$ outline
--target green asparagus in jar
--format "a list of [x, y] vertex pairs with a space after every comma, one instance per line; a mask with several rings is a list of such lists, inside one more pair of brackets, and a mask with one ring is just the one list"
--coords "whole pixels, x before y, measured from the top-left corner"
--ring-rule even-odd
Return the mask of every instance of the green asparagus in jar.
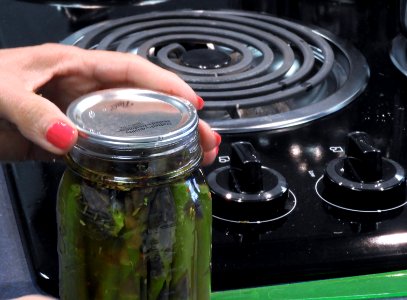
[[[148, 299], [205, 300], [210, 298], [211, 219], [212, 204], [209, 190], [198, 167], [202, 154], [198, 143], [196, 111], [186, 102], [170, 96], [140, 90], [126, 89], [101, 91], [95, 101], [94, 94], [86, 96], [74, 103], [67, 114], [78, 124], [78, 130], [83, 132], [77, 144], [67, 158], [68, 167], [60, 184], [57, 209], [58, 217], [58, 245], [60, 265], [60, 299]], [[163, 109], [146, 117], [145, 107], [151, 97], [152, 106], [157, 106], [157, 100]], [[132, 125], [129, 134], [118, 137], [114, 133], [126, 127], [130, 121]], [[141, 104], [144, 108], [143, 124], [134, 122], [139, 119], [138, 108]], [[90, 110], [102, 120], [86, 120]], [[123, 100], [130, 101], [130, 110], [119, 105]], [[115, 106], [114, 112], [110, 111], [108, 122], [105, 112]], [[103, 131], [101, 125], [104, 121], [107, 129]], [[161, 124], [158, 130], [152, 124]], [[78, 120], [79, 114], [86, 115]], [[98, 133], [92, 129], [98, 126]], [[135, 127], [143, 129], [135, 131]]]

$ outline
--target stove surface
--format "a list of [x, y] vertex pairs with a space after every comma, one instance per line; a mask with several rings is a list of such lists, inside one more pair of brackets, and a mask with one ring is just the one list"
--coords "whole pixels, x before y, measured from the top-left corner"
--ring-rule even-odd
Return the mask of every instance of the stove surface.
[[[337, 203], [328, 199], [326, 167], [336, 159], [342, 159], [349, 155], [359, 157], [360, 153], [347, 145], [352, 144], [348, 134], [355, 131], [368, 133], [372, 140], [367, 143], [375, 161], [384, 161], [386, 171], [387, 159], [397, 162], [402, 167], [407, 168], [406, 143], [406, 77], [394, 61], [393, 39], [400, 35], [398, 20], [399, 9], [397, 1], [207, 1], [203, 4], [192, 4], [187, 1], [169, 2], [147, 7], [140, 6], [108, 7], [92, 13], [95, 19], [89, 20], [89, 13], [61, 6], [52, 6], [7, 0], [0, 5], [0, 46], [5, 47], [22, 46], [52, 41], [69, 43], [92, 48], [101, 46], [100, 40], [87, 43], [75, 39], [89, 31], [89, 25], [103, 33], [108, 22], [120, 23], [117, 19], [138, 23], [144, 12], [154, 16], [178, 16], [184, 14], [186, 9], [203, 10], [193, 13], [203, 18], [216, 17], [217, 23], [234, 14], [245, 20], [255, 12], [258, 18], [305, 25], [301, 30], [310, 31], [329, 44], [338, 62], [333, 63], [338, 68], [331, 77], [338, 78], [340, 74], [352, 74], [353, 68], [360, 68], [351, 83], [360, 82], [352, 92], [339, 92], [337, 103], [328, 108], [320, 106], [321, 111], [311, 111], [319, 117], [286, 126], [267, 126], [267, 122], [263, 124], [263, 130], [254, 130], [256, 113], [262, 121], [281, 107], [270, 106], [272, 96], [261, 110], [245, 107], [246, 95], [222, 94], [223, 99], [217, 99], [217, 92], [207, 90], [208, 82], [201, 82], [201, 76], [186, 73], [190, 68], [220, 71], [237, 65], [244, 60], [237, 53], [243, 53], [248, 49], [240, 49], [231, 38], [220, 46], [207, 40], [199, 47], [187, 47], [172, 43], [171, 48], [161, 47], [144, 52], [144, 44], [135, 42], [136, 33], [126, 40], [129, 51], [139, 51], [180, 73], [208, 98], [209, 108], [202, 117], [208, 118], [222, 133], [222, 143], [216, 162], [204, 170], [214, 190], [214, 224], [213, 233], [212, 286], [214, 291], [375, 273], [407, 269], [407, 213], [405, 207], [405, 189], [401, 189], [401, 199], [396, 204], [377, 208], [361, 208], [353, 203]], [[65, 165], [58, 163], [25, 162], [6, 165], [10, 190], [14, 200], [26, 247], [31, 259], [33, 271], [40, 286], [48, 293], [57, 295], [56, 229], [54, 215], [56, 187]], [[224, 180], [216, 177], [227, 169], [236, 168], [236, 142], [250, 142], [245, 145], [250, 153], [254, 149], [257, 159], [249, 170], [259, 176], [266, 174], [285, 184], [282, 205], [245, 216], [245, 206], [233, 208], [231, 215], [226, 198], [244, 194], [235, 182], [227, 193], [215, 186], [224, 187]], [[287, 50], [276, 51], [286, 46], [281, 38], [269, 40], [267, 35], [260, 41], [249, 42], [252, 68], [262, 67], [264, 55], [256, 56], [263, 43], [273, 45], [271, 53], [279, 59], [263, 68], [274, 71], [280, 69], [279, 57], [289, 56]], [[310, 50], [316, 61], [312, 74], [321, 72], [328, 54], [315, 45]], [[359, 175], [359, 164], [338, 168], [332, 171], [353, 178]], [[307, 55], [294, 52], [290, 68], [298, 73], [301, 67], [293, 67]], [[236, 110], [235, 104], [221, 112], [214, 106], [229, 101], [243, 101]], [[208, 63], [201, 60], [200, 55], [207, 55], [209, 50], [216, 51], [216, 59]], [[291, 77], [283, 77], [266, 85], [261, 83], [252, 87], [272, 89], [273, 84]], [[234, 125], [229, 122], [246, 118], [254, 124]], [[122, 43], [115, 43], [116, 34], [107, 48], [124, 47]], [[262, 194], [266, 200], [273, 198], [261, 189], [248, 194]], [[348, 80], [324, 84], [343, 87]], [[315, 103], [306, 98], [300, 110]], [[304, 93], [310, 92], [325, 85], [317, 83]], [[295, 112], [298, 107], [285, 108], [280, 113]], [[355, 202], [367, 197], [351, 194]], [[388, 195], [374, 200], [379, 203], [386, 202]], [[260, 34], [246, 34], [255, 40]], [[229, 10], [219, 15], [214, 10]], [[315, 101], [323, 104], [326, 96]], [[206, 73], [204, 80], [214, 80]], [[101, 25], [93, 25], [102, 20], [107, 21]], [[348, 53], [358, 53], [353, 59]], [[286, 93], [287, 89], [283, 88], [279, 93]], [[357, 148], [365, 147], [357, 142]], [[292, 103], [300, 102], [296, 97]], [[270, 121], [281, 116], [277, 114]]]

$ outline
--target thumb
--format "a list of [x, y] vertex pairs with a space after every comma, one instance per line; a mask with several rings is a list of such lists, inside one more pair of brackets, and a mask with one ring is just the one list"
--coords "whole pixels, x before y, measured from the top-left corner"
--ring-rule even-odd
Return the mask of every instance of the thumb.
[[0, 108], [4, 117], [16, 125], [22, 135], [44, 149], [55, 154], [61, 155], [69, 151], [75, 143], [77, 139], [77, 131], [73, 123], [61, 111], [54, 103], [32, 92], [22, 91], [14, 94], [2, 95], [0, 102]]

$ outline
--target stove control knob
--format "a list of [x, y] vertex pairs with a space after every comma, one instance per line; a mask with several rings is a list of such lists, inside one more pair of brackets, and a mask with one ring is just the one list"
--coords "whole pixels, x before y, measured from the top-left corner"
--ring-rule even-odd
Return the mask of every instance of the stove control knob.
[[230, 165], [219, 168], [209, 173], [207, 179], [214, 196], [213, 207], [214, 214], [228, 220], [240, 222], [255, 222], [268, 220], [274, 216], [279, 210], [283, 210], [286, 200], [288, 199], [289, 191], [287, 183], [284, 177], [278, 172], [263, 165], [259, 157], [252, 144], [248, 142], [239, 141], [231, 144]]
[[406, 201], [406, 179], [405, 172], [401, 165], [394, 161], [383, 157], [380, 150], [376, 148], [372, 140], [368, 134], [364, 132], [353, 132], [348, 135], [348, 145], [345, 157], [338, 158], [328, 163], [325, 172], [323, 180], [323, 195], [329, 202], [340, 207], [352, 210], [369, 211], [379, 211], [391, 209], [403, 205]]
[[367, 133], [361, 132], [353, 132], [348, 135], [348, 141], [347, 158], [344, 162], [344, 169], [345, 177], [354, 179], [355, 181], [362, 182], [373, 182], [381, 180], [383, 175], [382, 172], [382, 158], [381, 151], [375, 147], [373, 141]]
[[232, 149], [231, 156], [230, 177], [232, 185], [235, 190], [240, 193], [258, 193], [262, 191], [263, 187], [263, 179], [262, 164], [254, 148], [251, 143], [245, 142], [238, 142], [231, 145]]

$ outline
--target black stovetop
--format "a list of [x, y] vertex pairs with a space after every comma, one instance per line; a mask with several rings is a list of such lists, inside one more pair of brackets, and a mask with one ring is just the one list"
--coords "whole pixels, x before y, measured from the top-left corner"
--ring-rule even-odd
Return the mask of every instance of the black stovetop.
[[[366, 131], [385, 157], [393, 159], [407, 169], [405, 104], [407, 79], [393, 64], [390, 57], [392, 40], [400, 34], [398, 21], [399, 7], [396, 1], [242, 1], [208, 1], [199, 5], [184, 1], [172, 1], [154, 6], [111, 7], [97, 16], [98, 20], [105, 18], [111, 19], [155, 10], [196, 9], [239, 9], [265, 12], [310, 26], [318, 26], [356, 47], [365, 58], [370, 70], [370, 76], [365, 90], [350, 104], [336, 112], [306, 124], [283, 129], [246, 133], [222, 133], [223, 140], [216, 163], [204, 170], [206, 174], [229, 164], [231, 142], [248, 141], [254, 146], [264, 166], [275, 169], [285, 177], [290, 189], [290, 201], [296, 201], [296, 205], [292, 212], [277, 222], [262, 224], [232, 224], [215, 218], [213, 234], [213, 290], [223, 290], [362, 274], [368, 274], [407, 268], [407, 250], [404, 246], [407, 233], [407, 211], [401, 208], [390, 214], [356, 214], [333, 209], [318, 196], [320, 180], [328, 163], [335, 158], [342, 157], [347, 146], [347, 134], [354, 131]], [[57, 279], [56, 229], [54, 215], [56, 187], [65, 165], [58, 163], [24, 162], [6, 165], [8, 180], [22, 232], [22, 236], [38, 283], [47, 292], [56, 294]], [[47, 42], [58, 42], [90, 22], [70, 22], [65, 14], [73, 12], [61, 7], [6, 0], [0, 4], [0, 46], [5, 47], [21, 46]], [[391, 239], [392, 234], [400, 234], [401, 239]]]

